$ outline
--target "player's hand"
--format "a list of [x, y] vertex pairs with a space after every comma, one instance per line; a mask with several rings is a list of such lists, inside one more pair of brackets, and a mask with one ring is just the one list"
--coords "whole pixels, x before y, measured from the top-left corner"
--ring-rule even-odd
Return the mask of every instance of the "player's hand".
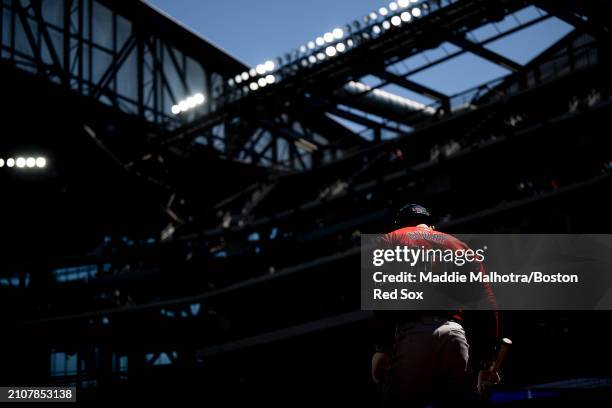
[[389, 365], [389, 358], [386, 353], [379, 352], [375, 352], [372, 358], [372, 378], [375, 384], [385, 383], [387, 380], [387, 376]]
[[492, 388], [500, 383], [501, 378], [498, 372], [492, 371], [492, 366], [491, 368], [480, 370], [478, 377], [478, 390], [482, 398], [487, 399], [489, 398], [491, 389]]

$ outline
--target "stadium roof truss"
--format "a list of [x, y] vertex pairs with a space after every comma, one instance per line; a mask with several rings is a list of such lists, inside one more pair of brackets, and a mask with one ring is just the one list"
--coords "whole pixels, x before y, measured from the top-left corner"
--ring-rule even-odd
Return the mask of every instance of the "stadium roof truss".
[[[418, 1], [383, 17], [374, 13], [339, 29], [343, 33], [332, 40], [301, 47], [275, 60], [273, 70], [256, 69], [232, 72], [219, 97], [217, 109], [161, 136], [159, 149], [180, 145], [186, 150], [195, 138], [211, 145], [228, 158], [290, 170], [302, 170], [333, 160], [382, 140], [405, 135], [432, 121], [468, 108], [475, 109], [479, 100], [488, 100], [500, 84], [525, 73], [526, 66], [496, 49], [495, 45], [514, 35], [552, 20], [563, 20], [570, 29], [595, 36], [609, 35], [607, 24], [598, 19], [599, 7], [609, 7], [608, 3], [579, 8], [576, 2], [529, 1], [507, 0], [492, 2], [463, 0], [459, 1]], [[447, 94], [416, 79], [430, 70], [443, 68], [466, 54], [498, 67], [502, 77], [487, 80], [459, 93]], [[225, 132], [214, 134], [213, 129], [225, 126]], [[562, 34], [539, 52], [561, 39]], [[290, 151], [289, 155], [278, 155], [281, 150]]]
[[[306, 170], [370, 146], [382, 140], [404, 136], [421, 127], [462, 110], [476, 108], [479, 101], [488, 100], [501, 83], [524, 73], [525, 66], [494, 46], [507, 38], [553, 19], [561, 19], [575, 28], [594, 37], [609, 36], [609, 28], [603, 16], [610, 11], [610, 2], [500, 0], [495, 2], [479, 0], [397, 1], [383, 14], [381, 9], [287, 53], [282, 57], [251, 69], [142, 2], [111, 2], [103, 0], [60, 0], [52, 2], [3, 0], [0, 4], [2, 61], [18, 68], [46, 78], [60, 86], [137, 116], [157, 126], [156, 136], [127, 165], [139, 172], [146, 159], [165, 153], [200, 161], [196, 144], [224, 158], [290, 172]], [[457, 93], [448, 93], [421, 80], [428, 71], [452, 65], [453, 61], [467, 55], [497, 67], [502, 76], [484, 81]], [[194, 109], [181, 109], [197, 92], [206, 96], [206, 102]], [[157, 172], [147, 163], [146, 172]]]

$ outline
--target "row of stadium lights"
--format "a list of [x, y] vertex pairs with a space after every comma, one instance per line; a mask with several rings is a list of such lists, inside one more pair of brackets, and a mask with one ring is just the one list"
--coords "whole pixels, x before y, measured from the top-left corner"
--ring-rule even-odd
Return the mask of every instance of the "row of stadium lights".
[[273, 84], [276, 80], [275, 76], [271, 74], [276, 68], [275, 62], [270, 60], [258, 65], [254, 68], [241, 74], [235, 76], [235, 78], [229, 80], [228, 83], [231, 86], [237, 85], [248, 81], [249, 79], [258, 78], [256, 81], [251, 82], [248, 86], [250, 90], [255, 91], [260, 88]]
[[[302, 54], [313, 53], [308, 58], [301, 61], [303, 66], [316, 63], [343, 53], [355, 45], [350, 37], [345, 43], [341, 41], [345, 35], [343, 28], [336, 28], [300, 47], [298, 51]], [[414, 7], [410, 10], [400, 11], [408, 8], [411, 3], [417, 3], [422, 0], [399, 0], [390, 2], [388, 8], [382, 6], [377, 12], [373, 11], [363, 18], [367, 21], [378, 21], [380, 17], [384, 20], [379, 24], [373, 25], [371, 29], [374, 34], [379, 34], [383, 31], [399, 26], [421, 16], [422, 12], [419, 7]], [[272, 61], [268, 61], [227, 80], [230, 88], [245, 83], [243, 88], [245, 92], [249, 90], [254, 91], [276, 82], [277, 78], [273, 73], [277, 65]], [[249, 79], [253, 81], [246, 86]], [[392, 13], [396, 14], [388, 18]]]
[[11, 158], [13, 157], [5, 159], [0, 158], [0, 168], [4, 167], [13, 168], [43, 168], [47, 165], [47, 161], [45, 157], [23, 157]]
[[177, 104], [172, 106], [171, 110], [173, 114], [178, 115], [182, 113], [186, 112], [204, 103], [206, 99], [202, 93], [197, 93], [181, 101]]
[[[334, 57], [345, 52], [355, 45], [353, 40], [349, 38], [344, 42], [340, 41], [345, 37], [345, 31], [341, 28], [337, 28], [320, 36], [299, 48], [299, 53], [305, 55], [312, 52], [307, 58], [303, 58], [301, 62], [303, 66], [313, 65], [326, 59]], [[388, 8], [382, 6], [377, 12], [373, 11], [363, 18], [365, 22], [376, 22], [370, 29], [376, 36], [384, 30], [399, 26], [421, 16], [422, 12], [419, 7], [414, 7], [409, 10], [405, 10], [413, 3], [417, 3], [423, 0], [399, 0], [390, 2]], [[264, 63], [257, 65], [256, 67], [230, 78], [227, 82], [230, 87], [237, 87], [243, 84], [243, 92], [255, 91], [275, 83], [279, 79], [272, 73], [278, 68], [274, 61], [269, 60]], [[205, 102], [204, 94], [197, 93], [170, 107], [175, 116], [191, 110]], [[282, 59], [278, 58], [279, 64], [282, 64]]]

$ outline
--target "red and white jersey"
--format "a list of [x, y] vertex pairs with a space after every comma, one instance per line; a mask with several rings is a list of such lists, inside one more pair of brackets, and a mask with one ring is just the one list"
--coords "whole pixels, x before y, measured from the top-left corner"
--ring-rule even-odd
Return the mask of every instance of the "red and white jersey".
[[[465, 251], [470, 249], [468, 245], [451, 235], [436, 231], [424, 225], [413, 227], [406, 227], [391, 232], [382, 237], [388, 247], [402, 246], [406, 246], [410, 248], [434, 249], [449, 250], [456, 251], [461, 250]], [[491, 307], [495, 316], [495, 336], [499, 339], [499, 314], [496, 300], [492, 289], [489, 282], [483, 283], [482, 292], [477, 296], [485, 296]], [[457, 305], [456, 309], [451, 314], [455, 320], [463, 321], [463, 312], [460, 305]], [[472, 263], [471, 267], [476, 268], [482, 274], [486, 273], [482, 263], [478, 262], [476, 264]], [[426, 265], [429, 270], [436, 271], [436, 265]], [[424, 265], [418, 265], [417, 268], [422, 267]]]

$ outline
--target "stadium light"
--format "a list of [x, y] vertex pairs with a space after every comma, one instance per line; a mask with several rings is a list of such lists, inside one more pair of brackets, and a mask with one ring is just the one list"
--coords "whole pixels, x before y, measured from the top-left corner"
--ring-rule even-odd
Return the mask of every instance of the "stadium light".
[[270, 74], [265, 77], [266, 84], [273, 84], [276, 80], [275, 76], [271, 74]]
[[197, 105], [201, 104], [205, 102], [205, 98], [203, 94], [201, 93], [196, 93], [193, 97]]
[[192, 109], [199, 105], [203, 104], [205, 101], [205, 96], [201, 93], [197, 93], [191, 96], [190, 96], [176, 104], [171, 107], [171, 110], [173, 114], [177, 115]]
[[[259, 64], [245, 72], [227, 80], [225, 84], [230, 88], [243, 91], [247, 93], [280, 81], [286, 76], [324, 60], [345, 52], [361, 43], [375, 39], [386, 31], [423, 16], [429, 9], [427, 2], [422, 0], [388, 0], [385, 5], [375, 9], [361, 18], [343, 26], [339, 26], [318, 36], [310, 41], [303, 43], [282, 57]], [[185, 106], [179, 103], [172, 110], [175, 115], [184, 111]], [[187, 99], [187, 104], [191, 107], [192, 101]], [[286, 66], [287, 70], [279, 70]], [[278, 74], [274, 71], [278, 69]]]
[[27, 169], [40, 168], [44, 168], [46, 165], [46, 159], [43, 157], [23, 156], [14, 158], [12, 157], [6, 159], [0, 158], [0, 168], [6, 167], [9, 168]]

